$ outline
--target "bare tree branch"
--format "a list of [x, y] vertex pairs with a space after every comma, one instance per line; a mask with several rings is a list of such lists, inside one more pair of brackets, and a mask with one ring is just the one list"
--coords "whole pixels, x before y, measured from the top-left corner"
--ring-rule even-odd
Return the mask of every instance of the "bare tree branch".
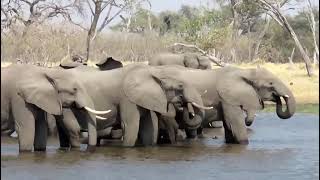
[[[259, 6], [263, 6], [263, 9], [267, 9], [268, 15], [270, 12], [272, 18], [277, 21], [279, 25], [280, 25], [287, 30], [294, 41], [300, 52], [305, 62], [308, 75], [308, 76], [312, 76], [313, 74], [310, 58], [309, 57], [305, 51], [298, 38], [298, 37], [293, 29], [285, 17], [280, 11], [277, 7], [273, 6], [272, 3], [271, 3], [266, 0], [257, 0], [258, 3], [260, 3]], [[286, 2], [288, 1], [284, 1], [282, 2]]]

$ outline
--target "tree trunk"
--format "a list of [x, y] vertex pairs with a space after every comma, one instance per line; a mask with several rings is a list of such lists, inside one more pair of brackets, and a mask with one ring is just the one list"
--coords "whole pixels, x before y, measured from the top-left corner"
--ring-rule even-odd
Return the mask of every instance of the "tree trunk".
[[316, 58], [319, 58], [319, 50], [316, 40], [316, 24], [314, 15], [312, 9], [311, 1], [309, 0], [308, 1], [308, 8], [310, 19], [309, 18], [310, 23], [310, 27], [312, 32], [313, 40], [316, 56], [314, 56], [314, 62]]
[[251, 33], [250, 22], [248, 22], [248, 42], [249, 40], [248, 44], [249, 42], [248, 49], [248, 59], [251, 63], [252, 59], [252, 55], [251, 51], [252, 47], [251, 38]]
[[313, 74], [312, 65], [309, 57], [306, 53], [301, 44], [296, 34], [287, 20], [279, 10], [280, 9], [276, 8], [270, 3], [264, 0], [259, 0], [259, 2], [261, 2], [263, 4], [264, 8], [269, 9], [269, 15], [281, 26], [285, 28], [290, 34], [299, 50], [305, 62], [308, 75], [308, 76], [312, 76]]
[[89, 60], [91, 48], [91, 42], [94, 37], [96, 33], [96, 29], [99, 18], [102, 10], [101, 9], [102, 1], [96, 1], [95, 6], [95, 12], [94, 17], [89, 30], [88, 33], [86, 43], [86, 58], [84, 62], [85, 64]]
[[151, 18], [150, 11], [148, 11], [148, 25], [150, 32], [152, 29], [152, 25]]
[[270, 18], [268, 18], [263, 30], [262, 31], [259, 35], [258, 40], [257, 38], [257, 43], [256, 43], [254, 52], [253, 59], [256, 59], [258, 55], [260, 46], [263, 38], [265, 35], [269, 27], [270, 22]]

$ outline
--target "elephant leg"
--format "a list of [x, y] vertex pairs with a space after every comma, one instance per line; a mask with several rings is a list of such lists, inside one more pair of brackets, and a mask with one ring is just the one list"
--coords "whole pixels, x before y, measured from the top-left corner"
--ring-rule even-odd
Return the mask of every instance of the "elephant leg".
[[35, 130], [35, 119], [34, 114], [33, 114], [31, 105], [27, 104], [25, 104], [24, 100], [20, 97], [14, 97], [12, 103], [12, 110], [13, 116], [15, 120], [15, 129], [18, 135], [19, 148], [19, 152], [31, 152], [34, 144]]
[[60, 149], [67, 150], [65, 149], [69, 149], [70, 145], [69, 135], [68, 134], [64, 126], [63, 119], [62, 121], [63, 117], [61, 116], [55, 116], [56, 120], [56, 123], [58, 134], [60, 145]]
[[197, 137], [197, 129], [188, 129], [186, 128], [185, 130], [187, 139], [193, 139]]
[[197, 136], [200, 138], [204, 138], [203, 129], [204, 128], [200, 127], [197, 129]]
[[57, 137], [57, 133], [56, 120], [54, 116], [50, 114], [46, 113], [45, 114], [47, 115], [45, 115], [47, 123], [48, 123], [48, 135], [51, 136]]
[[120, 111], [121, 119], [122, 123], [121, 123], [123, 131], [123, 146], [127, 147], [131, 147], [135, 145], [138, 135], [139, 129], [140, 113], [137, 106], [129, 101], [130, 100], [122, 100], [120, 104]]
[[247, 126], [251, 126], [255, 118], [255, 112], [257, 111], [253, 110], [247, 110], [246, 113], [247, 117], [245, 119], [245, 123]]
[[63, 111], [63, 119], [62, 119], [64, 126], [67, 131], [68, 137], [69, 137], [69, 141], [71, 145], [71, 148], [80, 148], [80, 126], [75, 116], [73, 111], [72, 110], [68, 108], [64, 108]]
[[158, 133], [158, 118], [155, 112], [151, 111], [148, 111], [146, 115], [140, 120], [139, 135], [140, 135], [141, 143], [146, 146], [150, 145], [154, 145], [157, 143]]
[[170, 141], [172, 144], [176, 144], [176, 139], [177, 131], [179, 126], [176, 122], [176, 121], [174, 117], [163, 117], [163, 120], [169, 136]]
[[46, 150], [48, 131], [48, 125], [45, 117], [46, 113], [42, 110], [41, 109], [37, 109], [37, 114], [35, 124], [35, 129], [34, 146], [34, 151], [44, 151]]
[[226, 143], [243, 144], [249, 144], [248, 139], [247, 130], [245, 124], [245, 118], [243, 113], [240, 107], [238, 106], [234, 106], [226, 103], [222, 103], [223, 119], [223, 124], [225, 133], [225, 137]]

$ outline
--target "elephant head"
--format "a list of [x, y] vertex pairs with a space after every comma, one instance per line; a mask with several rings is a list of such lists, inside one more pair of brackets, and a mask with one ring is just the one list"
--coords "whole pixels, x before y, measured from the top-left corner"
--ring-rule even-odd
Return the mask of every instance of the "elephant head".
[[184, 57], [183, 62], [185, 67], [193, 68], [194, 69], [198, 69], [199, 67], [199, 62], [198, 57], [199, 55], [195, 53], [187, 53], [183, 55], [183, 59]]
[[187, 67], [197, 69], [211, 69], [211, 60], [207, 57], [197, 53], [187, 53], [185, 54], [184, 55], [184, 66]]
[[37, 74], [36, 76], [29, 77], [25, 80], [20, 82], [17, 86], [18, 87], [17, 92], [25, 101], [27, 103], [32, 104], [43, 110], [48, 113], [54, 115], [62, 115], [62, 108], [76, 108], [80, 110], [83, 110], [88, 113], [90, 119], [88, 119], [89, 143], [93, 142], [94, 146], [96, 141], [96, 115], [109, 113], [111, 110], [103, 111], [98, 111], [94, 109], [94, 105], [92, 99], [88, 94], [86, 90], [81, 83], [76, 80], [72, 75], [65, 71], [50, 69]]
[[211, 61], [208, 57], [204, 56], [198, 56], [199, 69], [211, 69]]
[[[126, 95], [131, 101], [144, 108], [166, 115], [171, 112], [168, 110], [168, 106], [171, 102], [178, 110], [183, 104], [191, 104], [195, 108], [200, 109], [199, 111], [203, 112], [203, 108], [211, 108], [202, 106], [202, 100], [201, 96], [196, 89], [195, 90], [192, 86], [165, 75], [160, 72], [146, 69], [141, 69], [134, 72], [134, 76], [129, 75], [125, 78], [124, 85], [124, 91]], [[188, 121], [185, 123], [193, 127], [200, 125], [202, 120], [201, 118], [195, 118]], [[195, 116], [194, 112], [190, 111], [191, 117]]]
[[96, 64], [96, 66], [98, 66], [100, 70], [109, 70], [123, 67], [123, 64], [119, 61], [112, 58], [114, 57], [107, 57], [107, 58], [103, 60]]
[[[288, 87], [278, 78], [269, 71], [263, 68], [260, 68], [245, 70], [234, 69], [230, 67], [227, 73], [224, 74], [225, 78], [219, 81], [217, 86], [218, 92], [222, 99], [229, 104], [239, 106], [245, 111], [247, 111], [247, 116], [254, 116], [254, 110], [260, 109], [264, 109], [264, 101], [271, 101], [276, 103], [276, 112], [278, 116], [283, 119], [290, 118], [295, 112], [296, 104], [295, 99], [292, 93]], [[284, 111], [282, 105], [281, 98], [285, 100], [286, 107]], [[250, 122], [245, 122], [249, 126], [254, 118], [247, 118]]]

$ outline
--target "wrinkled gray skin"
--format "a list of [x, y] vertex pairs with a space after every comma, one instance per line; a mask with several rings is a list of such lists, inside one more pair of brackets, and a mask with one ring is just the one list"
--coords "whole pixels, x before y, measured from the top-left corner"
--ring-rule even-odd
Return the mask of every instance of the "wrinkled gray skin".
[[[209, 110], [206, 110], [205, 112], [205, 116], [202, 122], [202, 127], [205, 128], [219, 128], [223, 126], [218, 122], [222, 121], [221, 113], [219, 114], [217, 110], [218, 109], [213, 109]], [[242, 108], [245, 114], [245, 123], [247, 126], [251, 126], [255, 118], [256, 114], [256, 109], [246, 109]]]
[[[82, 63], [76, 62], [69, 62], [61, 63], [58, 68], [57, 66], [56, 68], [61, 69], [68, 69], [77, 68], [78, 66], [78, 70], [85, 70], [85, 71], [89, 70], [101, 71], [114, 69], [123, 67], [123, 64], [119, 61], [115, 59], [112, 57], [107, 57], [107, 58], [102, 60], [95, 65], [99, 68], [89, 67], [87, 66]], [[46, 114], [46, 116], [48, 123], [49, 131], [49, 135], [53, 135], [53, 136], [57, 135], [56, 119], [52, 115], [48, 114]], [[106, 134], [101, 131], [102, 132], [98, 132], [98, 136], [106, 136]]]
[[[80, 67], [84, 65], [85, 64], [78, 62], [66, 62], [62, 63], [57, 67], [54, 68], [57, 69], [70, 69], [74, 68], [79, 67], [79, 69], [88, 70], [94, 70], [99, 71], [114, 69], [123, 67], [123, 64], [119, 61], [111, 57], [107, 57], [107, 58], [97, 63], [96, 66], [98, 66], [98, 68], [89, 68], [91, 67], [84, 68]], [[54, 116], [50, 114], [46, 113], [45, 115], [48, 125], [48, 133], [49, 137], [50, 135], [57, 136], [57, 133], [56, 120]], [[14, 129], [14, 125], [10, 125], [12, 128], [5, 131], [2, 131], [2, 135], [9, 135], [13, 133]], [[106, 133], [100, 132], [97, 134], [102, 136]]]
[[[97, 120], [97, 130], [103, 130], [115, 124], [120, 123], [123, 130], [123, 146], [134, 146], [139, 135], [140, 142], [145, 145], [152, 145], [156, 143], [158, 132], [158, 121], [156, 113], [162, 114], [166, 115], [168, 103], [180, 103], [182, 96], [188, 102], [195, 102], [202, 105], [201, 98], [197, 91], [192, 89], [192, 87], [184, 83], [180, 83], [170, 78], [159, 78], [149, 71], [149, 66], [142, 64], [134, 64], [117, 69], [106, 71], [102, 71], [90, 70], [90, 67], [82, 66], [72, 69], [64, 70], [72, 73], [84, 86], [90, 96], [93, 100], [94, 106], [97, 110], [112, 109], [111, 113], [100, 115], [103, 119], [107, 117], [108, 121]], [[69, 143], [74, 147], [79, 147], [80, 144], [79, 139], [80, 130], [88, 128], [83, 123], [83, 116], [79, 113], [70, 112], [64, 112], [63, 124], [68, 133], [64, 134], [59, 131], [60, 145], [67, 147]], [[198, 94], [190, 96], [190, 92]]]
[[161, 53], [152, 57], [149, 61], [149, 65], [153, 66], [172, 65], [178, 65], [190, 68], [197, 69], [211, 69], [211, 62], [208, 57], [202, 56], [197, 53], [186, 53], [182, 54], [166, 53]]
[[[178, 129], [185, 129], [188, 131], [197, 130], [201, 125], [204, 114], [204, 110], [194, 106], [190, 104], [190, 105], [191, 106], [187, 107], [188, 102], [186, 100], [182, 100], [182, 101], [179, 105], [181, 106], [174, 106], [173, 104], [169, 104], [168, 107], [168, 113], [166, 114], [162, 114], [158, 116], [159, 122], [159, 129], [158, 144], [168, 143], [175, 144], [176, 142], [177, 137]], [[181, 118], [177, 117], [182, 113], [183, 114]], [[200, 95], [201, 94], [197, 93], [192, 92], [192, 93]], [[182, 112], [180, 112], [181, 110], [182, 108]]]
[[[90, 119], [87, 123], [89, 135], [96, 134], [95, 125], [95, 116], [83, 109], [86, 106], [94, 109], [93, 104], [85, 89], [83, 87], [71, 74], [60, 70], [44, 68], [31, 65], [13, 65], [1, 69], [1, 132], [14, 129], [17, 131], [19, 144], [19, 152], [32, 151], [33, 146], [35, 151], [43, 151], [46, 149], [47, 129], [47, 123], [45, 120], [45, 112], [60, 117], [63, 112], [63, 108], [68, 108], [80, 111]], [[91, 137], [89, 144], [94, 143]]]
[[[225, 132], [225, 137], [226, 143], [248, 144], [248, 139], [245, 116], [244, 110], [251, 110], [252, 113], [264, 107], [263, 102], [266, 101], [271, 101], [276, 103], [276, 112], [278, 116], [283, 119], [290, 118], [295, 112], [295, 99], [291, 91], [283, 82], [270, 72], [264, 68], [250, 69], [241, 69], [233, 67], [227, 67], [211, 70], [194, 70], [178, 67], [180, 66], [159, 66], [153, 68], [152, 72], [160, 77], [171, 77], [180, 81], [190, 84], [198, 90], [202, 96], [203, 104], [206, 106], [214, 106], [221, 115]], [[285, 109], [283, 110], [280, 98], [283, 98], [285, 102]], [[204, 94], [200, 92], [206, 92]]]

